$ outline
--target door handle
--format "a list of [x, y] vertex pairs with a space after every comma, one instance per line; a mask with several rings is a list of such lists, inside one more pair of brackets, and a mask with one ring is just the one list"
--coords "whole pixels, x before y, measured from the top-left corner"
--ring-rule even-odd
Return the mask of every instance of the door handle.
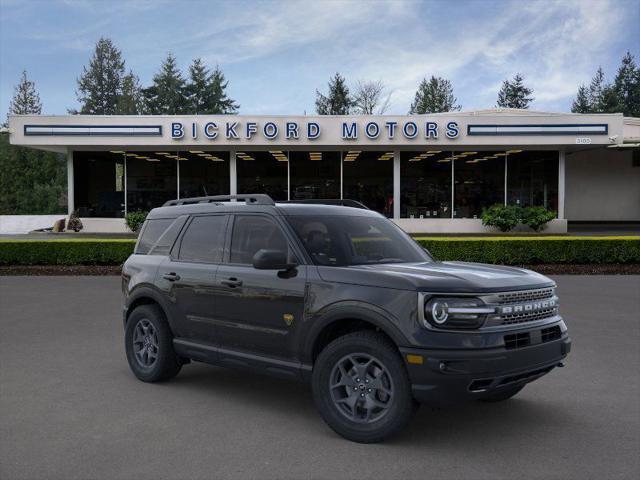
[[242, 286], [243, 282], [234, 277], [232, 277], [221, 281], [220, 283], [230, 288], [234, 288]]
[[169, 272], [171, 273], [166, 273], [162, 275], [162, 278], [172, 282], [175, 281], [180, 280], [180, 276], [174, 272]]

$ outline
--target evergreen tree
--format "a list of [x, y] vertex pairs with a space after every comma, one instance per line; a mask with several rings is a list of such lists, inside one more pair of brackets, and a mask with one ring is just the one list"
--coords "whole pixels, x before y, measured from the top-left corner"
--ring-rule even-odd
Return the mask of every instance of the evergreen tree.
[[217, 65], [211, 74], [204, 64], [201, 59], [195, 59], [189, 69], [190, 78], [185, 90], [187, 98], [189, 111], [194, 114], [232, 114], [236, 113], [239, 107], [233, 100], [227, 97], [226, 90], [228, 83], [225, 79], [224, 74]]
[[128, 74], [123, 77], [120, 94], [117, 100], [116, 110], [117, 114], [128, 115], [136, 115], [144, 113], [144, 100], [138, 77], [130, 71]]
[[316, 110], [319, 115], [346, 115], [350, 113], [355, 101], [351, 97], [345, 79], [337, 72], [334, 77], [329, 80], [329, 91], [327, 97], [316, 89]]
[[516, 74], [512, 81], [506, 80], [503, 82], [502, 87], [498, 94], [497, 106], [504, 108], [527, 109], [534, 98], [530, 96], [533, 92], [533, 90], [525, 86], [523, 81], [524, 79], [520, 74]]
[[208, 90], [210, 93], [208, 109], [206, 113], [219, 114], [236, 114], [240, 106], [236, 102], [227, 96], [226, 91], [228, 84], [222, 71], [221, 71], [217, 65], [208, 82]]
[[624, 116], [629, 116], [640, 117], [640, 70], [636, 65], [633, 55], [629, 52], [623, 57], [621, 65], [618, 70], [613, 86]]
[[574, 113], [591, 113], [591, 105], [590, 101], [589, 92], [585, 86], [581, 85], [578, 90], [576, 98], [572, 103], [571, 112]]
[[33, 114], [41, 114], [42, 106], [41, 102], [33, 81], [28, 80], [26, 70], [23, 70], [19, 84], [14, 88], [14, 95], [10, 103], [9, 109], [9, 113], [18, 115]]
[[431, 76], [429, 80], [425, 78], [421, 81], [410, 109], [409, 114], [422, 114], [443, 112], [456, 111], [460, 110], [461, 106], [456, 104], [457, 100], [453, 93], [453, 88], [450, 81], [440, 77]]
[[88, 67], [83, 67], [83, 73], [77, 81], [78, 85], [77, 98], [81, 105], [80, 113], [85, 114], [111, 115], [117, 113], [117, 106], [122, 87], [122, 82], [125, 75], [125, 63], [122, 58], [121, 51], [117, 49], [111, 40], [107, 38], [100, 38], [96, 45], [95, 50]]
[[159, 72], [153, 78], [153, 82], [152, 86], [142, 91], [145, 97], [147, 110], [152, 114], [166, 114], [170, 115], [188, 113], [188, 105], [185, 89], [186, 85], [181, 73], [177, 66], [175, 57], [169, 53], [163, 63]]
[[604, 93], [607, 86], [605, 80], [604, 72], [600, 65], [597, 70], [589, 85], [589, 100], [591, 113], [600, 113], [604, 112]]

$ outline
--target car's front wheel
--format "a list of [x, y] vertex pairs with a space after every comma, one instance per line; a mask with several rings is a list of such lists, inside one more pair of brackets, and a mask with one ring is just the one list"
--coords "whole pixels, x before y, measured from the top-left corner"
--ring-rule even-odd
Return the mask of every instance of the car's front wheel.
[[138, 379], [147, 382], [155, 382], [169, 379], [175, 376], [180, 371], [182, 364], [173, 349], [173, 337], [163, 312], [160, 308], [154, 305], [142, 305], [135, 308], [129, 316], [125, 331], [125, 347], [127, 359], [131, 369]]
[[346, 335], [335, 340], [322, 351], [314, 364], [312, 384], [315, 403], [322, 417], [335, 432], [350, 440], [363, 443], [372, 443], [384, 440], [403, 428], [409, 421], [417, 406], [411, 394], [411, 388], [406, 369], [396, 348], [384, 335], [370, 331], [361, 331]]

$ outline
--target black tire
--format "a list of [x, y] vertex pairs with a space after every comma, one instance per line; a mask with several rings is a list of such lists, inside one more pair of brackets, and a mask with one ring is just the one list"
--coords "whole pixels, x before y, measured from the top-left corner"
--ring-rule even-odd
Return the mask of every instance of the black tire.
[[[337, 433], [347, 439], [361, 443], [373, 443], [385, 440], [406, 426], [417, 408], [417, 404], [412, 396], [410, 383], [406, 369], [396, 348], [384, 335], [371, 331], [361, 331], [345, 335], [331, 342], [319, 355], [314, 365], [312, 379], [312, 387], [315, 404], [326, 423]], [[354, 378], [353, 374], [365, 372], [362, 378]], [[345, 361], [347, 366], [354, 365], [351, 369], [345, 368]]]
[[480, 401], [489, 403], [505, 401], [511, 398], [520, 392], [524, 387], [524, 385], [514, 386], [516, 387], [505, 388], [500, 390], [494, 393], [490, 394], [485, 397], [481, 398]]
[[[163, 312], [157, 305], [143, 305], [135, 308], [129, 316], [125, 331], [125, 351], [130, 368], [137, 378], [145, 382], [156, 382], [170, 379], [177, 375], [182, 365], [173, 348], [173, 337]], [[141, 354], [141, 347], [145, 348], [148, 355]], [[142, 337], [147, 337], [144, 342], [140, 341]], [[145, 336], [142, 332], [150, 333]]]

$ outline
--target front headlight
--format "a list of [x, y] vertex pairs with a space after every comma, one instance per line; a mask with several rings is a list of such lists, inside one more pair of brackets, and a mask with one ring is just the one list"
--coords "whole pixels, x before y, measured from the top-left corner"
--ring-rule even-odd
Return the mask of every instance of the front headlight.
[[453, 297], [441, 298], [435, 297], [426, 302], [424, 308], [424, 326], [428, 328], [432, 327], [448, 329], [453, 328], [479, 328], [484, 322], [488, 314], [495, 313], [495, 307], [490, 307], [485, 304], [478, 298]]

